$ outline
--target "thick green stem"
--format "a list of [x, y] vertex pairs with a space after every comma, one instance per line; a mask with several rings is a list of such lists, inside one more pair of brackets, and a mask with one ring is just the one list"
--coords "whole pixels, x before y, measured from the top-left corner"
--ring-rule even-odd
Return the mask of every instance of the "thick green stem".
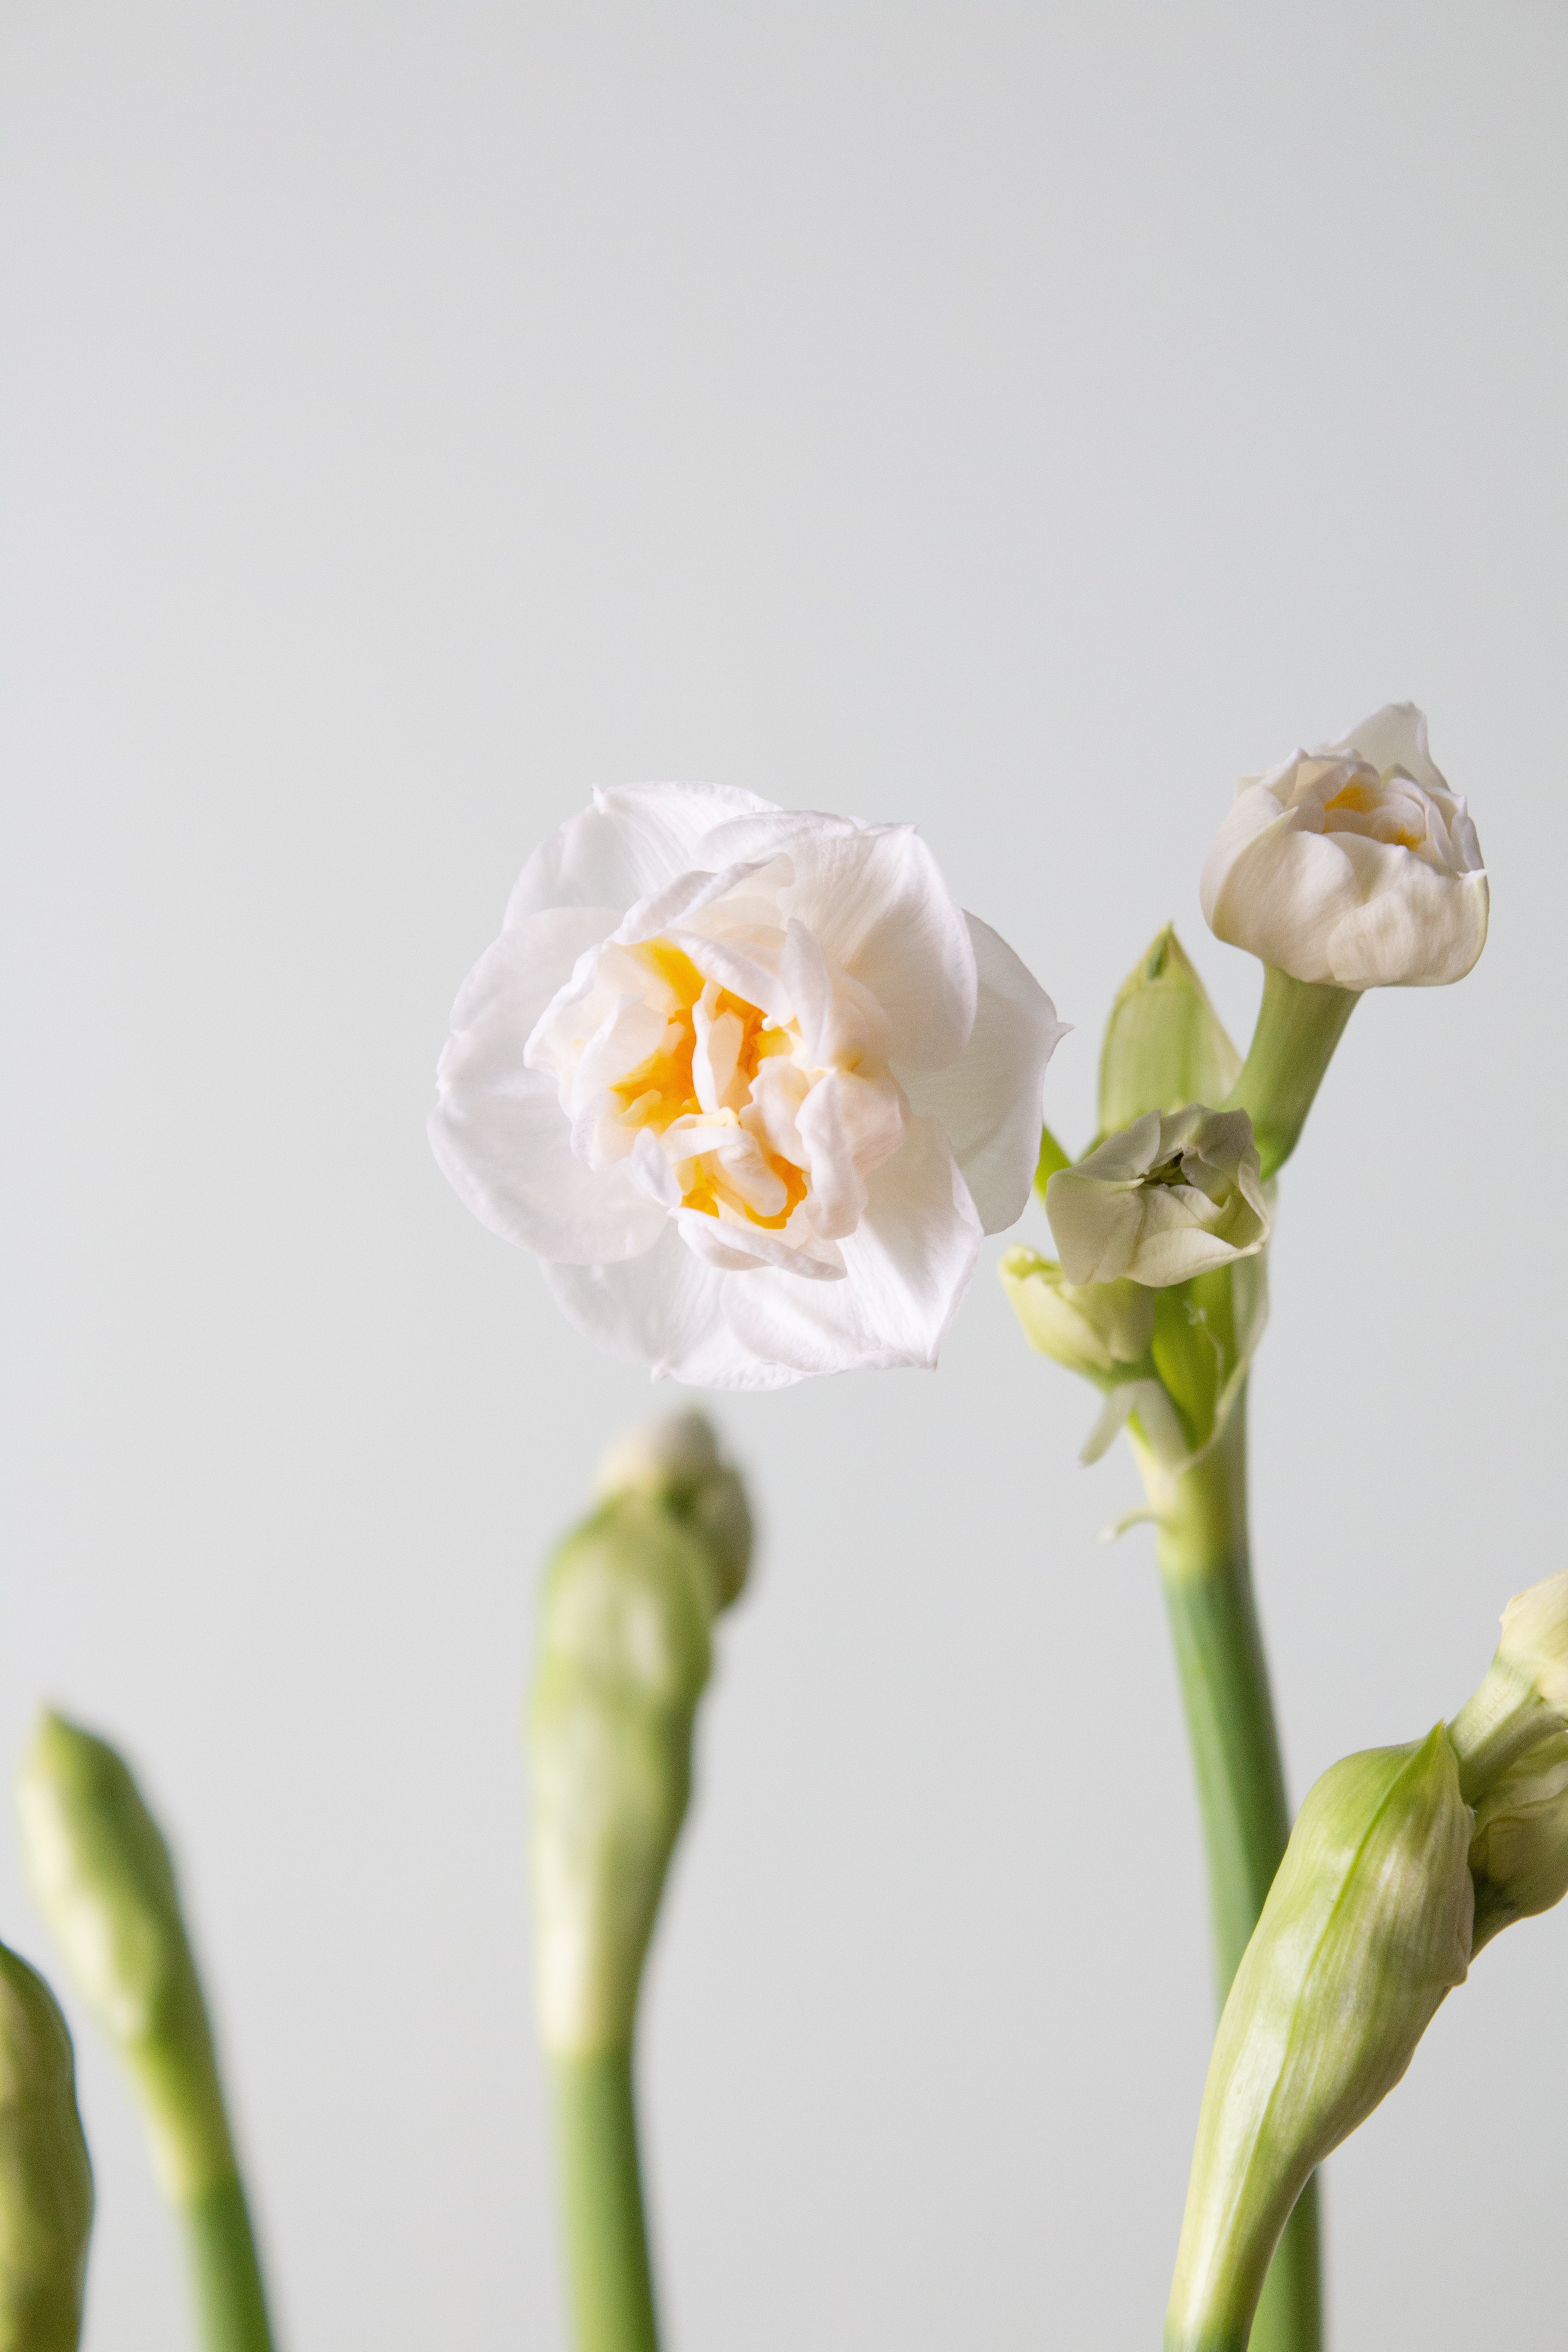
[[273, 2352], [273, 2342], [256, 2245], [241, 2180], [234, 2174], [180, 2208], [198, 2315], [202, 2352]]
[[575, 2352], [658, 2352], [658, 2336], [640, 2171], [630, 2050], [616, 2049], [581, 2056], [552, 2058], [558, 2176], [563, 2206]]
[[[1247, 1526], [1245, 1387], [1215, 1444], [1201, 1461], [1173, 1480], [1145, 1465], [1157, 1513], [1157, 1555], [1174, 1647], [1195, 1775], [1206, 1854], [1218, 2006], [1222, 2006], [1285, 1850], [1290, 1822], [1267, 1665], [1252, 1588]], [[1301, 2195], [1279, 2243], [1251, 2332], [1251, 2352], [1317, 2352], [1321, 2341], [1319, 2227], [1315, 2179]]]
[[1300, 982], [1276, 967], [1267, 966], [1261, 1008], [1247, 1059], [1224, 1108], [1249, 1112], [1265, 1179], [1274, 1174], [1293, 1151], [1329, 1063], [1359, 998], [1359, 993], [1330, 984]]

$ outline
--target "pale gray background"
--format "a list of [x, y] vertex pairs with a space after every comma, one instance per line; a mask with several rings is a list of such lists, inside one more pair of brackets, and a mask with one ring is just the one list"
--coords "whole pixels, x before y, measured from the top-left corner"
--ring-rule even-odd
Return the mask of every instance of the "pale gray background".
[[[300, 2352], [559, 2345], [560, 2307], [530, 2000], [516, 1720], [541, 1552], [580, 1507], [602, 1438], [662, 1397], [563, 1328], [532, 1266], [468, 1218], [428, 1159], [422, 1127], [448, 1004], [531, 845], [603, 782], [674, 774], [922, 825], [958, 893], [1021, 950], [1077, 1024], [1050, 1076], [1050, 1116], [1081, 1141], [1110, 992], [1172, 914], [1242, 1035], [1258, 973], [1203, 930], [1195, 877], [1236, 777], [1399, 696], [1429, 708], [1436, 758], [1471, 799], [1495, 882], [1492, 944], [1462, 988], [1382, 995], [1359, 1013], [1282, 1196], [1275, 1324], [1256, 1387], [1259, 1566], [1295, 1789], [1351, 1748], [1421, 1732], [1478, 1678], [1508, 1592], [1562, 1564], [1563, 1251], [1563, 13], [1555, 5], [529, 5], [529, 0], [11, 0], [4, 14], [5, 1167], [0, 1759], [47, 1693], [129, 1743], [177, 1832], [220, 2005], [289, 2345]], [[725, 1633], [695, 1819], [652, 1977], [645, 2063], [671, 2343], [680, 2352], [1125, 2352], [1156, 2344], [1206, 2044], [1206, 1961], [1193, 1807], [1147, 1534], [1100, 1549], [1093, 1531], [1135, 1495], [1130, 1463], [1075, 1467], [1091, 1395], [1023, 1349], [987, 1267], [935, 1376], [858, 1376], [721, 1407], [767, 1527], [756, 1594]], [[1328, 2199], [1339, 2351], [1561, 2343], [1568, 1915], [1511, 1932], [1439, 2018], [1404, 2088], [1332, 2166]], [[84, 2026], [82, 2090], [101, 2184], [88, 2342], [98, 2352], [185, 2343], [182, 2280], [119, 2082]], [[0, 1931], [49, 1965], [3, 1830]]]

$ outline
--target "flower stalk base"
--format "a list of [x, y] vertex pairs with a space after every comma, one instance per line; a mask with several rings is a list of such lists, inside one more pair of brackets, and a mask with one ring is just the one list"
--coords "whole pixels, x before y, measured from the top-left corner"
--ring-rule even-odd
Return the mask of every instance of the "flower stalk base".
[[630, 2049], [623, 2048], [551, 2059], [558, 2179], [563, 2211], [574, 2352], [659, 2352], [638, 2152]]
[[[1222, 2007], [1287, 1845], [1289, 1818], [1268, 1670], [1253, 1592], [1247, 1526], [1245, 1387], [1212, 1448], [1191, 1468], [1172, 1478], [1141, 1445], [1138, 1455], [1156, 1517], [1157, 1558], [1173, 1639], [1196, 1782], [1208, 1871], [1216, 1995]], [[1321, 2326], [1320, 2234], [1315, 2179], [1302, 2194], [1279, 2242], [1250, 2336], [1169, 2347], [1171, 2352], [1321, 2352]]]

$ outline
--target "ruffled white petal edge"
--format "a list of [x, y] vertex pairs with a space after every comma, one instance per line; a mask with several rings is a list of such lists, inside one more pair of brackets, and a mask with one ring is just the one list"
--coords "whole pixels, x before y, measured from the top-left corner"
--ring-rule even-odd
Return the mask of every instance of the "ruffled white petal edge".
[[546, 1286], [569, 1321], [583, 1336], [614, 1356], [649, 1365], [653, 1378], [669, 1376], [692, 1386], [729, 1391], [767, 1391], [791, 1385], [802, 1376], [796, 1370], [759, 1358], [739, 1339], [726, 1319], [724, 1303], [733, 1285], [769, 1277], [721, 1272], [689, 1249], [674, 1223], [668, 1223], [653, 1247], [637, 1258], [597, 1265], [544, 1265]]
[[552, 1294], [578, 1331], [605, 1350], [694, 1386], [737, 1391], [778, 1389], [805, 1377], [851, 1370], [934, 1367], [941, 1344], [973, 1276], [982, 1236], [977, 1214], [942, 1131], [935, 1120], [914, 1120], [906, 1144], [870, 1179], [868, 1209], [857, 1233], [843, 1243], [846, 1279], [811, 1283], [783, 1270], [721, 1271], [696, 1256], [672, 1224], [642, 1256], [600, 1266], [547, 1265], [543, 1271]]
[[703, 783], [652, 782], [595, 791], [592, 805], [571, 818], [532, 853], [512, 891], [505, 916], [506, 929], [552, 908], [612, 906], [617, 916], [696, 866], [717, 863], [699, 855], [705, 838], [718, 827], [741, 817], [778, 814], [775, 805], [744, 790]]
[[901, 1149], [869, 1178], [868, 1208], [856, 1232], [842, 1241], [846, 1280], [809, 1284], [773, 1271], [726, 1277], [723, 1309], [731, 1329], [752, 1357], [788, 1368], [796, 1378], [861, 1369], [935, 1368], [940, 1347], [975, 1269], [982, 1235], [978, 1214], [941, 1126], [934, 1119], [916, 1118]]
[[954, 1061], [968, 1041], [976, 1016], [977, 976], [969, 929], [926, 844], [911, 825], [869, 825], [818, 812], [782, 812], [728, 823], [704, 845], [705, 862], [740, 864], [788, 856], [795, 880], [780, 895], [784, 912], [815, 937], [826, 955], [872, 991], [890, 1025], [889, 1060], [917, 1071], [940, 1067]]
[[436, 1160], [463, 1202], [489, 1230], [549, 1259], [582, 1264], [626, 1257], [647, 1251], [666, 1222], [664, 1209], [637, 1190], [626, 1162], [595, 1172], [575, 1156], [554, 1077], [525, 1067], [522, 1053], [535, 1024], [584, 951], [599, 944], [616, 922], [615, 910], [601, 907], [557, 908], [529, 918], [503, 934], [473, 968], [454, 1005], [451, 1033], [437, 1070], [437, 1100], [429, 1117], [428, 1136]]
[[955, 1062], [942, 1071], [898, 1071], [914, 1111], [941, 1120], [987, 1234], [1016, 1223], [1027, 1202], [1039, 1156], [1045, 1072], [1056, 1046], [1070, 1027], [1058, 1019], [1052, 1001], [1014, 951], [987, 924], [966, 913], [978, 981], [976, 1014], [968, 1043]]

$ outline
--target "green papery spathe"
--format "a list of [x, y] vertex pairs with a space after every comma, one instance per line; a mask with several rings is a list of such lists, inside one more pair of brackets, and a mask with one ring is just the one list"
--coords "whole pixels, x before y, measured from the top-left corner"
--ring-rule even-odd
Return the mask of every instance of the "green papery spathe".
[[1166, 2352], [1243, 2352], [1274, 2246], [1311, 2172], [1373, 2110], [1402, 2077], [1436, 2007], [1468, 1972], [1474, 1903], [1468, 1858], [1472, 1822], [1444, 1726], [1438, 1725], [1424, 1742], [1354, 1755], [1331, 1767], [1310, 1791], [1225, 2007], [1208, 2073], [1166, 2328]]
[[606, 1459], [607, 1498], [557, 1549], [545, 1572], [538, 1662], [526, 1727], [531, 1775], [531, 1861], [535, 1899], [541, 2038], [551, 2055], [576, 2060], [630, 2047], [641, 1972], [672, 1850], [688, 1806], [694, 1715], [711, 1666], [710, 1621], [739, 1589], [745, 1567], [737, 1532], [745, 1496], [721, 1493], [711, 1513], [700, 1506], [722, 1471], [705, 1423], [683, 1415], [681, 1427], [625, 1440]]
[[80, 2336], [86, 2267], [94, 2204], [92, 2174], [76, 2100], [73, 2051], [65, 2021], [45, 1980], [14, 1952], [0, 1945], [0, 2352], [75, 2352]]
[[1221, 1104], [1231, 1091], [1242, 1066], [1241, 1058], [1215, 1013], [1197, 972], [1177, 940], [1173, 926], [1167, 925], [1156, 937], [1119, 991], [1108, 1022], [1100, 1059], [1099, 1108], [1100, 1140], [1152, 1111], [1169, 1113], [1191, 1103]]

